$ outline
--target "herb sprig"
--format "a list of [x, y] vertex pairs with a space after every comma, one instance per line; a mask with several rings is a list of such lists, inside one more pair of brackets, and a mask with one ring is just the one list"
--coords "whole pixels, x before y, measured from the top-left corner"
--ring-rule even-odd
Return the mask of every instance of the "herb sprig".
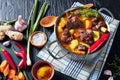
[[115, 69], [114, 71], [114, 75], [119, 76], [120, 76], [120, 64], [119, 66], [120, 62], [120, 57], [119, 57], [115, 54], [114, 58], [112, 62], [113, 63], [108, 63], [108, 67], [109, 66]]
[[98, 17], [99, 15], [97, 11], [89, 8], [82, 8], [79, 10], [79, 14], [83, 17], [92, 17], [90, 16]]

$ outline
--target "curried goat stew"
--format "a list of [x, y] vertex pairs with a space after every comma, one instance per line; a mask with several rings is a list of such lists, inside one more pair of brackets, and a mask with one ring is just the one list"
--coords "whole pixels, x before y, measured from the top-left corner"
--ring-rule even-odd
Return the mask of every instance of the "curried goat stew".
[[[90, 8], [80, 7], [82, 8], [80, 8], [70, 11], [67, 12], [61, 16], [56, 27], [56, 31], [57, 37], [62, 46], [69, 51], [76, 54], [80, 54], [84, 55], [88, 53], [88, 52], [92, 53], [97, 51], [98, 50], [104, 45], [107, 40], [109, 36], [105, 34], [109, 34], [108, 28], [104, 20], [100, 14], [95, 10]], [[90, 50], [94, 48], [97, 48], [92, 51], [93, 50]], [[102, 38], [104, 39], [101, 39]]]

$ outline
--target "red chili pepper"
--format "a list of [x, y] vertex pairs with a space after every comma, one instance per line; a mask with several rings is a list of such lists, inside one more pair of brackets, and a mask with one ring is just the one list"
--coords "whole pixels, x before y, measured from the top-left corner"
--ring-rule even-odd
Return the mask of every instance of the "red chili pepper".
[[17, 47], [19, 47], [20, 50], [23, 56], [23, 59], [22, 57], [24, 64], [24, 68], [26, 68], [26, 60], [27, 60], [26, 56], [26, 52], [23, 46], [17, 42], [15, 40], [14, 44], [15, 43]]
[[1, 50], [4, 56], [8, 62], [11, 68], [15, 70], [16, 73], [16, 68], [15, 64], [12, 59], [7, 50], [2, 48], [1, 49]]
[[16, 51], [14, 52], [17, 57], [23, 58], [23, 57], [22, 53]]
[[21, 52], [21, 54], [22, 52], [24, 56], [26, 56], [26, 52], [23, 46], [17, 42], [15, 40], [14, 43], [15, 43], [18, 48], [19, 46], [19, 48]]
[[13, 51], [17, 57], [18, 57], [22, 58], [18, 65], [18, 69], [19, 67], [20, 69], [24, 67], [24, 57], [22, 53], [18, 52], [13, 49]]
[[98, 40], [91, 46], [90, 47], [88, 50], [92, 53], [96, 51], [106, 42], [109, 37], [110, 33], [109, 32], [104, 34], [103, 34], [99, 40]]
[[18, 65], [18, 68], [21, 69], [24, 65], [24, 60], [22, 58]]
[[14, 50], [15, 49], [12, 49], [16, 56], [22, 58], [24, 58], [23, 54]]

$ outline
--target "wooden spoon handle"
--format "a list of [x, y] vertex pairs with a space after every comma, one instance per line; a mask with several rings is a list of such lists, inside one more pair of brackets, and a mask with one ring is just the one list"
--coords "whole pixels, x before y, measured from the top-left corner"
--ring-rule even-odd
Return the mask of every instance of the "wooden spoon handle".
[[89, 4], [85, 4], [84, 7], [88, 7], [89, 8], [93, 7], [93, 3], [87, 3]]

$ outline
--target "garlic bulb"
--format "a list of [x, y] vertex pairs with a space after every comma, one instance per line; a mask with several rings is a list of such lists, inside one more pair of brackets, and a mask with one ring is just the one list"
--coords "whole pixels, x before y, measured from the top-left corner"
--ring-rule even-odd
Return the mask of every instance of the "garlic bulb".
[[113, 76], [112, 76], [107, 79], [109, 80], [114, 80]]
[[111, 70], [105, 70], [104, 73], [105, 75], [112, 76], [112, 74]]
[[26, 23], [24, 19], [23, 21], [21, 14], [20, 16], [19, 14], [18, 19], [15, 23], [15, 27], [14, 25], [15, 30], [22, 32], [23, 31], [27, 28], [27, 23]]

